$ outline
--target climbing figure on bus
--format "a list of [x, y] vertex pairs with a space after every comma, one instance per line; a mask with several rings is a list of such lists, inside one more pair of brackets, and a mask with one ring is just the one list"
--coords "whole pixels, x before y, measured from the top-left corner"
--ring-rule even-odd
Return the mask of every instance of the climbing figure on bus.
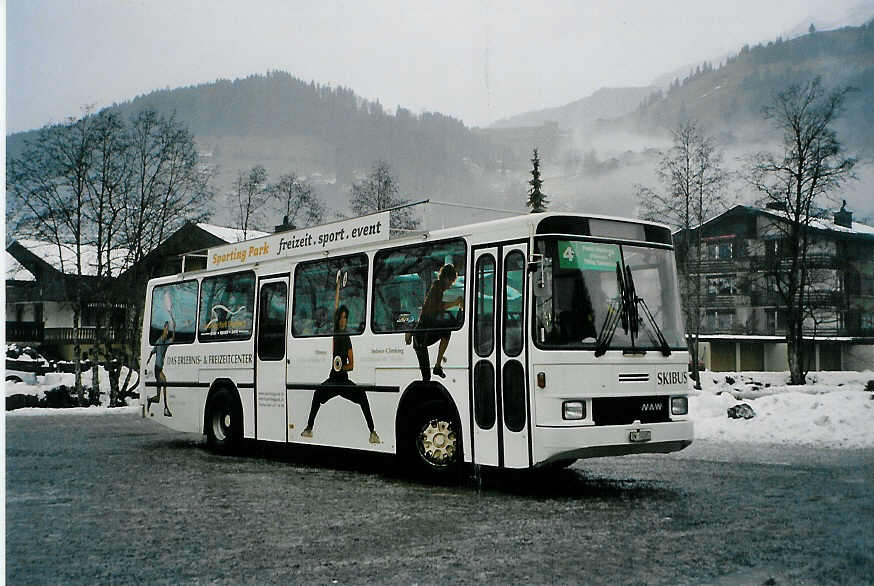
[[151, 360], [152, 356], [156, 356], [154, 369], [156, 381], [156, 396], [147, 398], [147, 412], [150, 412], [151, 404], [160, 402], [162, 386], [164, 393], [164, 416], [169, 417], [173, 417], [169, 409], [167, 398], [167, 380], [163, 371], [164, 361], [168, 347], [172, 344], [175, 338], [175, 321], [171, 315], [170, 320], [164, 323], [161, 335], [155, 343], [149, 356], [146, 361], [146, 365]]
[[[448, 303], [443, 300], [444, 294], [454, 283], [457, 278], [457, 272], [453, 264], [446, 263], [439, 271], [437, 280], [432, 283], [426, 295], [422, 308], [420, 319], [415, 328], [412, 338], [413, 346], [419, 359], [420, 370], [425, 381], [429, 381], [431, 372], [436, 375], [445, 378], [445, 373], [442, 367], [446, 360], [444, 355], [449, 343], [452, 327], [456, 325], [456, 319], [447, 311], [455, 306], [463, 310], [463, 295]], [[439, 340], [438, 352], [433, 369], [429, 372], [428, 352], [427, 348]]]
[[[355, 383], [350, 380], [348, 372], [354, 370], [354, 355], [350, 338], [346, 329], [349, 316], [348, 306], [339, 304], [340, 289], [349, 277], [342, 269], [337, 272], [334, 311], [334, 328], [332, 360], [332, 367], [329, 377], [322, 384], [328, 387], [315, 390], [306, 427], [300, 437], [309, 438], [313, 437], [313, 429], [316, 417], [321, 406], [334, 397], [340, 396], [360, 406], [370, 433], [369, 442], [373, 444], [382, 443], [376, 431], [368, 400], [365, 391], [356, 388]], [[350, 388], [341, 388], [346, 385]]]

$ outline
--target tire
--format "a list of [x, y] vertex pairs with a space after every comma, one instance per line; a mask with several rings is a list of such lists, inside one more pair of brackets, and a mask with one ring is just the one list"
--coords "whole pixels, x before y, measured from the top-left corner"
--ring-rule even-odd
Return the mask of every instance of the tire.
[[414, 474], [430, 480], [450, 480], [458, 477], [463, 459], [461, 436], [461, 428], [453, 410], [443, 401], [429, 401], [414, 410], [400, 442], [407, 461]]
[[207, 437], [207, 443], [210, 449], [220, 454], [232, 454], [239, 450], [242, 439], [242, 411], [237, 394], [223, 387], [215, 392], [209, 400], [206, 408], [205, 429]]

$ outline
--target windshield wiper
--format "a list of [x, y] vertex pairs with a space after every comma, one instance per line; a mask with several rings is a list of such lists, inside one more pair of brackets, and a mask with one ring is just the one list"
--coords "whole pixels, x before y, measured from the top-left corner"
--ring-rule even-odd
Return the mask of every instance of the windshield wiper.
[[632, 345], [633, 345], [637, 322], [639, 321], [639, 316], [637, 308], [638, 305], [642, 306], [644, 315], [646, 316], [656, 335], [659, 343], [661, 352], [665, 356], [669, 356], [671, 352], [670, 348], [661, 330], [643, 298], [637, 296], [635, 291], [630, 267], [626, 264], [626, 274], [627, 288], [631, 289], [634, 302], [634, 318], [635, 326], [632, 335]]
[[629, 318], [627, 304], [628, 296], [621, 266], [617, 261], [616, 266], [617, 285], [619, 294], [618, 299], [618, 309], [615, 301], [610, 303], [608, 307], [608, 311], [596, 342], [595, 357], [599, 357], [605, 354], [611, 342], [617, 326], [621, 322], [625, 333], [627, 334], [629, 329]]
[[637, 296], [630, 266], [626, 265], [624, 272], [618, 261], [616, 265], [617, 283], [619, 295], [619, 306], [617, 310], [615, 302], [611, 302], [597, 341], [594, 356], [599, 357], [604, 355], [609, 347], [618, 324], [622, 323], [624, 333], [630, 334], [632, 349], [635, 345], [635, 340], [639, 332], [640, 314], [638, 310], [638, 305], [643, 306], [643, 312], [656, 335], [663, 356], [669, 356], [672, 352], [661, 330], [649, 309], [644, 299]]

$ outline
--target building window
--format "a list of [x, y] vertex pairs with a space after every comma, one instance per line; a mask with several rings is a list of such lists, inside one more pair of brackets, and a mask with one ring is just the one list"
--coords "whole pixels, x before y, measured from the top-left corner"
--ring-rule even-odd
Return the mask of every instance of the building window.
[[733, 310], [706, 310], [704, 322], [706, 327], [711, 330], [725, 331], [729, 331], [734, 327], [735, 319], [735, 314]]
[[729, 241], [723, 242], [711, 242], [706, 245], [706, 258], [710, 260], [729, 260], [733, 258], [733, 242]]
[[773, 308], [766, 310], [766, 324], [768, 331], [772, 332], [776, 331], [785, 330], [787, 326], [787, 315], [786, 310], [782, 309]]
[[718, 276], [706, 277], [707, 294], [712, 296], [721, 295], [736, 295], [737, 291], [735, 283], [736, 280], [735, 275], [722, 275]]

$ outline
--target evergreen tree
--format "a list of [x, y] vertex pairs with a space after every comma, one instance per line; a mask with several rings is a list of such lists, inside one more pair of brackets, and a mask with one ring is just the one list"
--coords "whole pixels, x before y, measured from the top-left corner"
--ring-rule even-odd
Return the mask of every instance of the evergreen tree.
[[534, 147], [533, 152], [531, 178], [528, 183], [531, 187], [528, 192], [528, 198], [527, 205], [531, 209], [531, 213], [537, 213], [546, 211], [546, 205], [548, 202], [545, 195], [542, 191], [543, 182], [540, 176], [540, 161], [537, 149]]

